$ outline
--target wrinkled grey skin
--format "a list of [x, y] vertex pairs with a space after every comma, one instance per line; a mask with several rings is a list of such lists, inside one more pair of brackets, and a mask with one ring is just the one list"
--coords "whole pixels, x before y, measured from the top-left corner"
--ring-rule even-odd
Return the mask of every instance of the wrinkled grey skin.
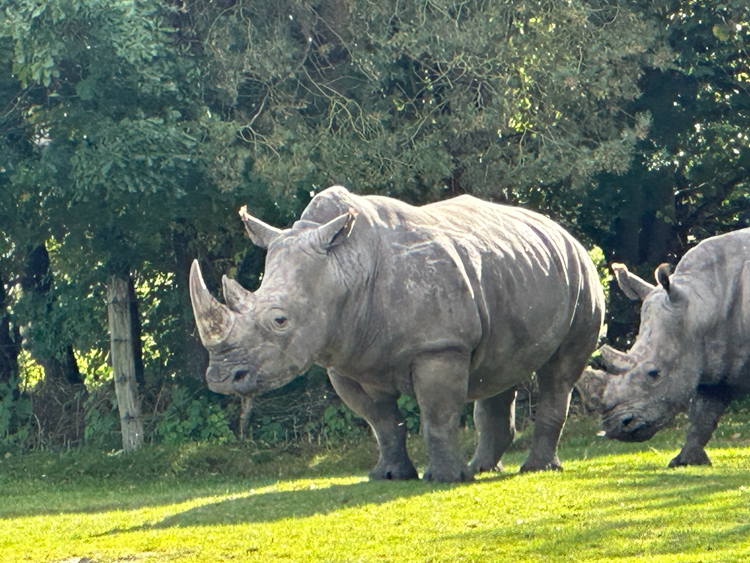
[[631, 273], [621, 264], [612, 265], [619, 285], [630, 298], [643, 300], [639, 333], [634, 345], [626, 355], [607, 346], [601, 349], [608, 373], [589, 371], [577, 385], [601, 409], [604, 428], [608, 437], [624, 441], [646, 441], [672, 420], [678, 412], [688, 409], [690, 424], [685, 444], [678, 456], [671, 460], [669, 467], [710, 464], [705, 448], [725, 409], [733, 398], [746, 394], [750, 385], [750, 235], [750, 228], [705, 240], [685, 255], [671, 277], [664, 265], [655, 272], [659, 286], [654, 286]]
[[[370, 476], [375, 479], [410, 479], [418, 475], [406, 452], [406, 433], [396, 402], [401, 393], [417, 397], [431, 462], [423, 478], [440, 481], [470, 480], [475, 472], [494, 470], [514, 436], [515, 387], [536, 372], [540, 388], [533, 445], [522, 471], [561, 468], [555, 449], [567, 414], [570, 392], [598, 341], [603, 315], [603, 296], [596, 272], [584, 248], [554, 222], [530, 211], [491, 204], [466, 196], [417, 208], [389, 198], [355, 195], [338, 186], [317, 194], [293, 228], [281, 232], [241, 212], [252, 241], [269, 249], [261, 287], [253, 294], [224, 278], [225, 306], [213, 299], [206, 289], [196, 262], [191, 273], [191, 295], [198, 328], [211, 360], [206, 376], [209, 387], [218, 393], [252, 395], [285, 385], [314, 363], [326, 367], [332, 384], [343, 401], [370, 424], [379, 443], [380, 459]], [[466, 401], [475, 401], [475, 420], [479, 433], [478, 447], [469, 467], [460, 455], [458, 437], [460, 411]]]

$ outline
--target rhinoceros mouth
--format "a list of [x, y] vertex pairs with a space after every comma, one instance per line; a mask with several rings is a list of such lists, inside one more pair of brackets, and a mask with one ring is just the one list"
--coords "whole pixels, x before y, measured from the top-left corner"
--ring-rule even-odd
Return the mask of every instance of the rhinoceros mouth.
[[614, 439], [625, 442], [639, 442], [648, 441], [662, 427], [650, 421], [641, 419], [627, 412], [626, 414], [612, 415], [603, 420], [603, 425], [605, 429], [605, 435], [607, 438]]
[[217, 381], [207, 380], [207, 385], [210, 390], [216, 393], [227, 395], [234, 393], [234, 391], [230, 381], [226, 380], [222, 381]]
[[624, 442], [643, 442], [649, 440], [658, 430], [657, 428], [645, 426], [642, 426], [633, 430], [626, 430], [620, 428], [606, 431], [605, 436], [610, 439], [615, 439]]

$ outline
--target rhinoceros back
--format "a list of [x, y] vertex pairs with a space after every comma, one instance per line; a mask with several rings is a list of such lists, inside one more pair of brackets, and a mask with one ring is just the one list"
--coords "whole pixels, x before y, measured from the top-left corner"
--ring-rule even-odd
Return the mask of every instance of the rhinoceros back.
[[[303, 220], [323, 223], [352, 209], [356, 210], [359, 232], [358, 252], [378, 254], [359, 259], [378, 263], [377, 283], [390, 287], [409, 288], [408, 297], [395, 305], [388, 291], [376, 292], [370, 306], [379, 309], [379, 314], [368, 313], [368, 319], [382, 318], [387, 330], [408, 347], [420, 346], [419, 341], [441, 340], [442, 335], [464, 334], [472, 353], [472, 370], [481, 375], [484, 371], [500, 372], [492, 378], [498, 387], [511, 386], [516, 378], [528, 376], [548, 359], [574, 331], [581, 331], [580, 338], [595, 341], [600, 330], [603, 313], [603, 296], [595, 269], [583, 247], [559, 225], [539, 214], [523, 209], [489, 203], [470, 196], [464, 196], [421, 207], [414, 207], [393, 199], [377, 196], [357, 196], [341, 188], [330, 188], [316, 197], [302, 216]], [[423, 320], [428, 310], [435, 310], [435, 318], [427, 323]], [[442, 292], [435, 290], [436, 283], [451, 290]], [[436, 275], [433, 271], [438, 262], [444, 265]], [[440, 315], [438, 310], [450, 310], [450, 314]], [[419, 326], [407, 326], [416, 318]], [[418, 306], [420, 300], [426, 300], [423, 308]], [[365, 241], [362, 234], [366, 231], [370, 233]]]
[[701, 343], [702, 357], [701, 384], [713, 384], [722, 381], [750, 391], [750, 229], [743, 229], [707, 239], [689, 251], [678, 264], [672, 277], [672, 292], [682, 296], [685, 314], [682, 341]]
[[450, 234], [463, 258], [475, 288], [479, 308], [487, 318], [487, 326], [479, 349], [484, 367], [489, 370], [502, 371], [506, 379], [513, 379], [515, 372], [534, 371], [551, 356], [566, 339], [570, 339], [572, 331], [581, 331], [579, 338], [589, 340], [598, 336], [603, 316], [603, 295], [595, 268], [584, 248], [559, 225], [539, 214], [519, 208], [491, 204], [468, 196], [464, 196], [425, 208]]

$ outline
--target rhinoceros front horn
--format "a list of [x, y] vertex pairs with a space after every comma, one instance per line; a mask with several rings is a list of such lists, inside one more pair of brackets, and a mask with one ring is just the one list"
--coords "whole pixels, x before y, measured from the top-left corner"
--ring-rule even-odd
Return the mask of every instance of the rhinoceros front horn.
[[190, 295], [197, 327], [204, 346], [216, 345], [227, 339], [235, 320], [235, 313], [215, 299], [207, 289], [197, 260], [192, 263], [190, 275]]
[[615, 349], [607, 345], [603, 345], [600, 349], [601, 354], [608, 372], [614, 374], [621, 374], [627, 372], [635, 366], [636, 362], [626, 354]]

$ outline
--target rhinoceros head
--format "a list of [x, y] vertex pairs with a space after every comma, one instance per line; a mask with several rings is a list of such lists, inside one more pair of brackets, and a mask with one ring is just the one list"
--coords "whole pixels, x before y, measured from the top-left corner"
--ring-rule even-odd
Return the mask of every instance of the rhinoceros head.
[[193, 263], [190, 276], [190, 292], [195, 319], [202, 342], [209, 352], [209, 364], [206, 374], [207, 385], [214, 391], [225, 394], [252, 395], [282, 386], [305, 371], [330, 337], [333, 323], [327, 320], [335, 317], [337, 295], [341, 293], [329, 256], [331, 249], [350, 233], [356, 215], [352, 212], [344, 214], [323, 225], [300, 220], [292, 229], [281, 231], [250, 216], [244, 207], [240, 213], [250, 237], [255, 244], [268, 249], [265, 271], [261, 286], [254, 294], [225, 276], [222, 281], [225, 305], [219, 302], [207, 290], [197, 260]]
[[696, 387], [700, 369], [695, 347], [686, 336], [690, 332], [687, 326], [687, 312], [688, 304], [685, 292], [670, 282], [668, 268], [663, 265], [655, 273], [660, 286], [651, 286], [646, 292], [643, 280], [631, 280], [630, 289], [639, 298], [645, 298], [642, 307], [639, 334], [633, 347], [625, 354], [605, 345], [601, 350], [607, 374], [597, 371], [588, 371], [578, 385], [579, 390], [583, 389], [589, 402], [595, 404], [601, 412], [604, 429], [608, 437], [624, 441], [646, 441], [671, 421], [675, 415], [687, 406]]

